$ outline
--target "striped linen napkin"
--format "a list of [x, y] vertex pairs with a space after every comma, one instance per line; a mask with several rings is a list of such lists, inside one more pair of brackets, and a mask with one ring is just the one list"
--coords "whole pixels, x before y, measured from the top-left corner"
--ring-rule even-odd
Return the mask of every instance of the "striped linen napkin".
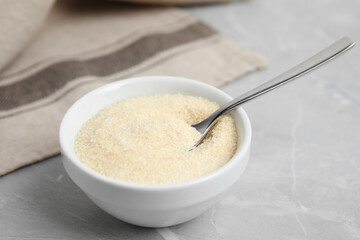
[[[58, 130], [62, 117], [71, 104], [87, 92], [106, 83], [131, 76], [152, 75], [171, 75], [192, 78], [218, 86], [245, 73], [265, 66], [266, 62], [263, 58], [248, 51], [229, 41], [202, 23], [175, 8], [136, 6], [111, 2], [59, 1], [50, 9], [50, 1], [28, 0], [21, 3], [34, 4], [34, 8], [25, 7], [23, 11], [37, 11], [43, 14], [32, 14], [33, 19], [38, 15], [35, 26], [41, 26], [35, 31], [36, 27], [24, 24], [26, 28], [23, 32], [23, 36], [15, 29], [11, 36], [16, 39], [4, 43], [16, 45], [20, 50], [9, 51], [0, 47], [0, 129], [0, 176], [19, 168], [59, 153]], [[36, 33], [31, 40], [18, 39], [22, 37], [27, 39], [29, 30]], [[0, 32], [10, 32], [9, 28], [0, 27]], [[15, 24], [17, 21], [7, 21], [6, 24]], [[43, 12], [49, 11], [46, 18]], [[14, 0], [7, 3], [20, 2]]]

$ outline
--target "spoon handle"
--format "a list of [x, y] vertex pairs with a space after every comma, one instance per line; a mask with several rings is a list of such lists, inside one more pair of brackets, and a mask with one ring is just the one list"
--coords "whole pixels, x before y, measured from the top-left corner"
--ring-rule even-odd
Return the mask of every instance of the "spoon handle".
[[342, 38], [328, 47], [318, 53], [312, 57], [308, 59], [296, 66], [276, 77], [253, 89], [236, 98], [222, 106], [216, 111], [211, 115], [203, 121], [197, 124], [193, 125], [197, 130], [203, 134], [206, 133], [209, 128], [215, 121], [218, 117], [233, 110], [240, 105], [289, 82], [311, 71], [328, 62], [351, 48], [356, 44], [350, 38]]

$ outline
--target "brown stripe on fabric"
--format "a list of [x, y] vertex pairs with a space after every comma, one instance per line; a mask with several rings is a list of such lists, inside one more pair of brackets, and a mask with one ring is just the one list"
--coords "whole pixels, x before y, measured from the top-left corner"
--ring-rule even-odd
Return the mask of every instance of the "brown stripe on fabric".
[[[113, 42], [100, 46], [95, 49], [87, 50], [81, 53], [81, 59], [88, 59], [93, 56], [101, 54], [105, 51], [110, 52], [115, 50], [113, 49], [119, 49], [140, 38], [144, 36], [152, 35], [155, 31], [159, 33], [163, 30], [173, 29], [173, 31], [183, 28], [195, 22], [195, 20], [186, 15], [176, 19], [176, 21], [169, 23], [163, 23], [162, 25], [149, 28], [145, 30], [143, 29], [138, 29], [128, 34], [117, 39]], [[9, 73], [1, 74], [0, 83], [1, 85], [1, 81], [10, 78], [16, 77], [20, 74], [25, 74], [30, 71], [37, 72], [36, 68], [41, 69], [45, 68], [55, 63], [65, 60], [69, 61], [69, 57], [59, 56], [55, 56], [47, 59], [42, 59], [37, 62], [34, 62], [27, 66], [10, 72]], [[71, 59], [76, 59], [76, 56], [71, 56]], [[21, 81], [23, 79], [21, 77], [17, 80]], [[113, 50], [108, 51], [109, 47]], [[28, 73], [29, 76], [33, 73]], [[93, 54], [90, 56], [86, 55]]]
[[[65, 91], [59, 96], [57, 96], [49, 101], [44, 102], [38, 105], [33, 105], [24, 109], [20, 108], [14, 112], [8, 114], [6, 113], [2, 117], [0, 113], [0, 120], [6, 118], [29, 111], [36, 110], [34, 109], [40, 108], [49, 104], [56, 102], [76, 89], [81, 86], [90, 82], [96, 81], [99, 79], [91, 79], [84, 82], [75, 82], [76, 84], [77, 85], [73, 86]], [[164, 58], [159, 59], [147, 66], [142, 67], [136, 72], [142, 72], [152, 68], [156, 65], [158, 65], [166, 61], [167, 61], [173, 57], [179, 55], [180, 53], [184, 54], [184, 50], [180, 52], [172, 53]], [[128, 73], [122, 74], [118, 77], [120, 78], [127, 78], [133, 76], [132, 72]], [[215, 38], [215, 41], [211, 41], [211, 43], [218, 43], [219, 41], [220, 40]], [[186, 49], [186, 51], [185, 52], [194, 50], [191, 47], [190, 49]], [[209, 42], [205, 44], [206, 47]], [[204, 41], [202, 41], [202, 44], [204, 44]], [[207, 41], [210, 39], [212, 38], [208, 38]]]
[[157, 54], [170, 48], [190, 42], [209, 37], [215, 34], [215, 32], [202, 23], [197, 22], [179, 30], [174, 32], [168, 33], [155, 34], [143, 37], [121, 49], [106, 55], [86, 60], [79, 61], [75, 60], [59, 62], [45, 68], [25, 78], [21, 81], [6, 86], [0, 87], [0, 110], [4, 111], [24, 105], [46, 97], [50, 95], [70, 81], [83, 76], [107, 76], [119, 72], [136, 65]]

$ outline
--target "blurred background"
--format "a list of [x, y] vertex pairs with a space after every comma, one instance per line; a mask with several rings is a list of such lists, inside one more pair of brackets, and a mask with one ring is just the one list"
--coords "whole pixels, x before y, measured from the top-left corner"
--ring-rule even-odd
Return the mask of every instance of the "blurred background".
[[73, 102], [85, 93], [108, 82], [133, 76], [150, 75], [172, 75], [193, 78], [216, 86], [235, 97], [281, 73], [346, 35], [356, 42], [360, 37], [360, 2], [356, 0], [341, 1], [331, 0], [312, 1], [290, 0], [199, 1], [146, 0], [142, 1], [86, 1], [72, 0], [44, 1], [36, 0], [20, 1], [2, 0], [0, 7], [0, 176], [0, 238], [11, 239], [178, 239], [360, 239], [360, 151], [358, 147], [360, 140], [360, 78], [358, 46], [335, 61], [283, 88], [244, 105], [253, 127], [251, 158], [245, 173], [217, 205], [201, 216], [189, 222], [168, 228], [148, 229], [133, 226], [115, 219], [95, 206], [70, 180], [62, 167], [57, 137], [59, 124], [64, 113]]

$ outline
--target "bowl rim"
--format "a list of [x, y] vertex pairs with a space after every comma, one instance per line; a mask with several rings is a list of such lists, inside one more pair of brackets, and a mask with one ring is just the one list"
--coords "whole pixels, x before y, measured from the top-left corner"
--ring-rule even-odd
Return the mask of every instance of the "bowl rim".
[[168, 81], [179, 81], [197, 85], [205, 88], [209, 88], [231, 99], [232, 97], [220, 89], [206, 83], [191, 79], [181, 77], [167, 76], [155, 76], [145, 76], [122, 79], [106, 84], [87, 93], [74, 102], [66, 112], [61, 122], [59, 130], [59, 139], [61, 154], [66, 156], [69, 161], [80, 170], [87, 175], [99, 181], [116, 187], [140, 191], [160, 191], [177, 190], [200, 184], [201, 184], [227, 172], [240, 160], [245, 160], [245, 156], [250, 147], [251, 142], [252, 132], [250, 121], [245, 111], [240, 107], [235, 110], [238, 114], [242, 121], [244, 130], [243, 135], [243, 140], [233, 156], [226, 164], [212, 172], [201, 177], [183, 182], [168, 184], [157, 184], [151, 185], [127, 182], [110, 178], [97, 172], [89, 167], [78, 159], [75, 153], [64, 143], [65, 139], [64, 132], [67, 124], [71, 122], [70, 119], [76, 105], [80, 104], [85, 101], [89, 97], [115, 86], [122, 85], [126, 86], [130, 82], [133, 84], [137, 82], [146, 81], [151, 81], [151, 79], [165, 79]]

